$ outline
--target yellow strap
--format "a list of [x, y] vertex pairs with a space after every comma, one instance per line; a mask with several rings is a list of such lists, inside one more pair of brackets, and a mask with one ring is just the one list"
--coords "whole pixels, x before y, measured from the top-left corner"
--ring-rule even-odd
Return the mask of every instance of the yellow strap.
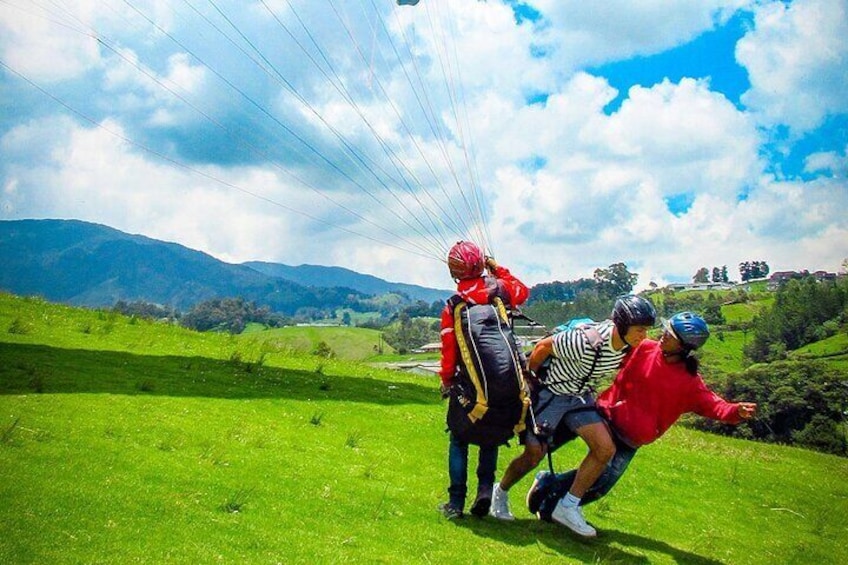
[[461, 356], [467, 371], [476, 391], [476, 406], [469, 415], [473, 422], [482, 417], [488, 409], [487, 402], [471, 353], [462, 330], [461, 309], [468, 306], [465, 302], [460, 302], [454, 309], [455, 333]]
[[528, 409], [529, 409], [530, 401], [523, 388], [520, 393], [520, 398], [522, 405], [521, 416], [518, 422], [514, 427], [514, 433], [518, 434], [523, 431], [526, 427], [525, 420]]
[[494, 297], [493, 303], [496, 308], [501, 320], [504, 324], [508, 324], [509, 322], [508, 314], [505, 307], [504, 303], [500, 297]]
[[469, 419], [473, 422], [475, 422], [484, 416], [487, 411], [488, 411], [488, 407], [485, 402], [477, 402], [474, 407], [468, 414]]

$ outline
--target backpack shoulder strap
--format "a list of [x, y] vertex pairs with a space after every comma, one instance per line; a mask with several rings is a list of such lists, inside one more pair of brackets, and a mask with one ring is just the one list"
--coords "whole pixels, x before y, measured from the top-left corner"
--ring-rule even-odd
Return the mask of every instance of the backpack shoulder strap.
[[591, 324], [586, 324], [577, 327], [578, 330], [581, 331], [586, 338], [590, 346], [595, 352], [591, 367], [583, 382], [585, 382], [590, 378], [594, 372], [600, 357], [604, 340], [596, 326]]
[[457, 305], [464, 302], [463, 298], [458, 294], [453, 294], [447, 301], [448, 306], [453, 313]]
[[579, 326], [579, 328], [586, 337], [591, 347], [599, 354], [604, 342], [603, 338], [595, 325], [589, 324]]
[[501, 297], [495, 295], [490, 302], [495, 308], [502, 323], [507, 324], [511, 326], [512, 322], [511, 318], [508, 312], [505, 304]]
[[454, 323], [454, 331], [459, 352], [466, 372], [475, 389], [476, 397], [475, 405], [468, 416], [473, 423], [481, 418], [487, 412], [488, 408], [485, 392], [473, 361], [471, 350], [472, 344], [468, 343], [470, 339], [463, 330], [462, 311], [468, 308], [468, 304], [457, 295], [455, 295], [447, 303], [453, 307]]

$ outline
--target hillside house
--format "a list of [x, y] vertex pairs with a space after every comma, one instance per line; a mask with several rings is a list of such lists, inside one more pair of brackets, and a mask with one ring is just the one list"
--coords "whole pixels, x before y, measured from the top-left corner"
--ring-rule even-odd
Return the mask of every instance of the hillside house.
[[710, 282], [706, 283], [674, 283], [667, 285], [668, 289], [681, 292], [692, 291], [703, 291], [726, 290], [731, 290], [735, 288], [735, 284], [728, 282]]
[[805, 270], [799, 271], [781, 271], [773, 273], [768, 280], [768, 289], [773, 291], [778, 289], [781, 285], [792, 279], [800, 278], [811, 275], [819, 282], [830, 281], [835, 281], [837, 278], [837, 274], [821, 270], [811, 273]]
[[412, 351], [414, 353], [437, 353], [441, 351], [441, 342], [433, 342], [431, 343], [425, 344], [418, 348]]

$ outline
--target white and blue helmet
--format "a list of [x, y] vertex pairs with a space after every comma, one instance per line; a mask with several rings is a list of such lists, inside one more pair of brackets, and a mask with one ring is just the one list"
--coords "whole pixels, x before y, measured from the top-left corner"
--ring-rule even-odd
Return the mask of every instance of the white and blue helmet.
[[684, 347], [690, 350], [695, 350], [701, 347], [708, 340], [710, 333], [707, 324], [703, 318], [691, 312], [683, 312], [676, 314], [666, 321], [665, 326]]

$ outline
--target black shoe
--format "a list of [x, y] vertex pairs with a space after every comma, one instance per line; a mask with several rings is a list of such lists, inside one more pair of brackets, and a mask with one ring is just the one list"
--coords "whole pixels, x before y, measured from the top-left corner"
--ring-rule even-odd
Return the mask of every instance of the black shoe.
[[557, 502], [555, 493], [553, 492], [556, 484], [556, 476], [548, 471], [540, 471], [536, 475], [533, 483], [527, 495], [526, 501], [529, 511], [543, 521], [553, 522], [551, 514]]
[[492, 492], [492, 486], [484, 487], [478, 490], [477, 496], [470, 510], [470, 513], [475, 516], [481, 518], [487, 515], [491, 506]]
[[462, 509], [454, 505], [449, 502], [441, 503], [438, 508], [442, 515], [449, 520], [451, 520], [463, 518], [464, 514]]

